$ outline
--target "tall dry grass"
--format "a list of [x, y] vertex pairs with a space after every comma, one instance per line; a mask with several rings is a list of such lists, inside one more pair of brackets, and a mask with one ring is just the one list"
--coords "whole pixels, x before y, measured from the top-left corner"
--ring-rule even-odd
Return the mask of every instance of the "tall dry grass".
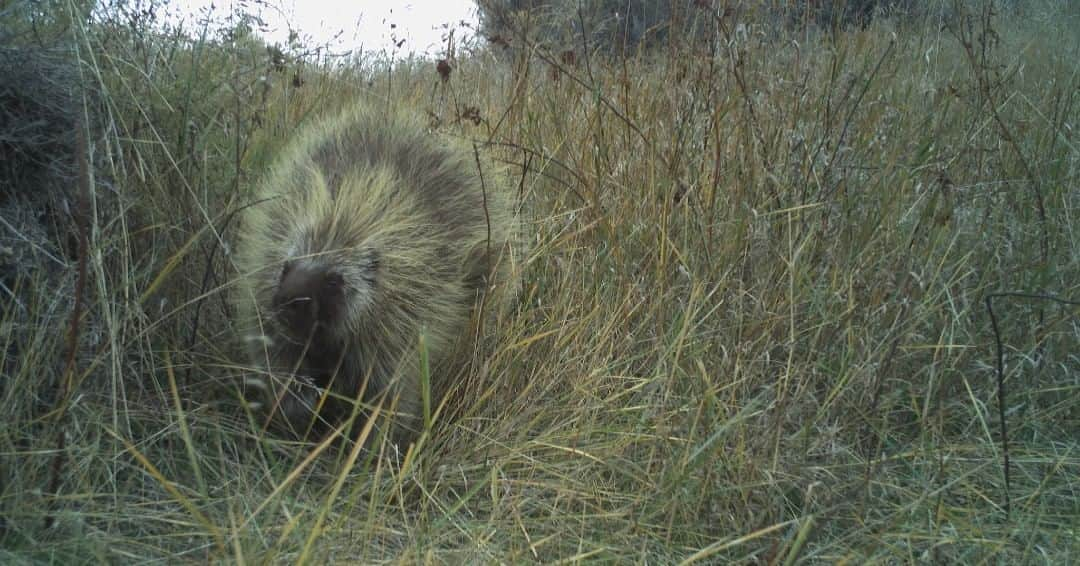
[[[1043, 1], [995, 15], [959, 2], [945, 19], [879, 20], [863, 30], [777, 29], [740, 14], [701, 9], [715, 40], [674, 38], [662, 49], [618, 60], [533, 50], [533, 56], [460, 55], [444, 81], [431, 62], [397, 60], [392, 66], [279, 57], [242, 33], [163, 33], [140, 11], [102, 11], [91, 24], [75, 5], [56, 2], [50, 23], [102, 95], [87, 106], [97, 118], [87, 246], [64, 257], [73, 269], [63, 283], [26, 276], [13, 284], [28, 300], [4, 302], [4, 383], [0, 387], [0, 559], [6, 562], [234, 561], [239, 562], [738, 562], [853, 561], [1074, 562], [1080, 552], [1078, 310], [1046, 300], [998, 298], [994, 304], [1004, 354], [1009, 484], [1006, 492], [993, 331], [984, 300], [1000, 290], [1080, 299], [1078, 103], [1080, 14], [1068, 3]], [[237, 383], [245, 368], [226, 303], [236, 216], [274, 152], [304, 120], [355, 100], [415, 106], [446, 132], [478, 140], [509, 164], [535, 239], [519, 304], [477, 347], [473, 371], [455, 399], [455, 419], [439, 419], [419, 449], [397, 461], [297, 445], [264, 435], [240, 399]], [[81, 311], [74, 369], [65, 373], [71, 313]], [[87, 265], [81, 310], [72, 308], [79, 258]]]

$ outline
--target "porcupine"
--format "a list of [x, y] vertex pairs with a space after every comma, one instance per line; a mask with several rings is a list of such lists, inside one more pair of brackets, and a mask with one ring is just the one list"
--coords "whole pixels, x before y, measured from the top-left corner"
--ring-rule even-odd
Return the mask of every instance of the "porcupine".
[[473, 312], [487, 294], [505, 305], [518, 289], [522, 227], [515, 196], [502, 173], [471, 144], [430, 131], [418, 117], [405, 111], [382, 112], [363, 105], [303, 128], [287, 146], [257, 190], [253, 204], [242, 212], [240, 237], [235, 256], [240, 275], [236, 297], [252, 360], [268, 388], [269, 421], [298, 436], [340, 425], [361, 401], [360, 423], [381, 403], [382, 414], [391, 414], [389, 436], [399, 447], [413, 438], [422, 421], [421, 336], [429, 362], [433, 408], [468, 340]]

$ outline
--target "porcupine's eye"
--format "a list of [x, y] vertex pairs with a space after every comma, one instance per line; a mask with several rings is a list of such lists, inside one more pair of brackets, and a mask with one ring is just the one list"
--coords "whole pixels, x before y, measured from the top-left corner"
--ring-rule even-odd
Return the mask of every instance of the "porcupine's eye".
[[330, 272], [326, 274], [324, 282], [324, 287], [327, 292], [336, 293], [341, 291], [344, 285], [344, 280], [342, 274]]
[[284, 261], [281, 272], [279, 278], [279, 282], [285, 278], [288, 273], [292, 270], [293, 266], [293, 261]]
[[327, 324], [332, 324], [340, 318], [346, 307], [345, 288], [345, 282], [342, 274], [327, 270], [322, 277], [322, 288], [316, 291], [318, 303], [318, 317], [321, 322]]

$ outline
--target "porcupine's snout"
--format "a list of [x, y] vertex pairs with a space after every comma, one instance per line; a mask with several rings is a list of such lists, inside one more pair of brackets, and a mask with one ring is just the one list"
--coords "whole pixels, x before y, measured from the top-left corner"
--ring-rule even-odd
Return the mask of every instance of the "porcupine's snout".
[[276, 315], [279, 321], [295, 338], [307, 338], [318, 326], [329, 327], [335, 323], [344, 307], [343, 279], [341, 275], [319, 266], [297, 265], [290, 262], [284, 266], [279, 284], [272, 300]]

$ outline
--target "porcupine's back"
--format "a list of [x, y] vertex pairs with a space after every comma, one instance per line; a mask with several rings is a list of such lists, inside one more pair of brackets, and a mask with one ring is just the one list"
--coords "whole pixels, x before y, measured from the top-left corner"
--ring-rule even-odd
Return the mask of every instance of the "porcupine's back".
[[[478, 159], [472, 147], [427, 131], [415, 116], [357, 108], [306, 128], [285, 151], [256, 193], [255, 204], [246, 210], [236, 260], [242, 275], [238, 297], [249, 334], [254, 363], [280, 377], [296, 373], [301, 380], [288, 389], [273, 387], [282, 400], [275, 403], [285, 422], [297, 432], [305, 431], [319, 398], [318, 388], [330, 387], [337, 394], [352, 399], [363, 387], [365, 400], [373, 403], [384, 390], [397, 401], [397, 412], [410, 416], [396, 419], [398, 440], [408, 437], [420, 411], [417, 340], [422, 331], [432, 367], [432, 386], [436, 393], [445, 389], [449, 359], [465, 334], [477, 296], [492, 284], [511, 288], [512, 258], [521, 233], [512, 193], [506, 189], [505, 178], [490, 162]], [[319, 415], [334, 421], [352, 411], [350, 404], [331, 401]], [[491, 280], [491, 265], [498, 265]]]

